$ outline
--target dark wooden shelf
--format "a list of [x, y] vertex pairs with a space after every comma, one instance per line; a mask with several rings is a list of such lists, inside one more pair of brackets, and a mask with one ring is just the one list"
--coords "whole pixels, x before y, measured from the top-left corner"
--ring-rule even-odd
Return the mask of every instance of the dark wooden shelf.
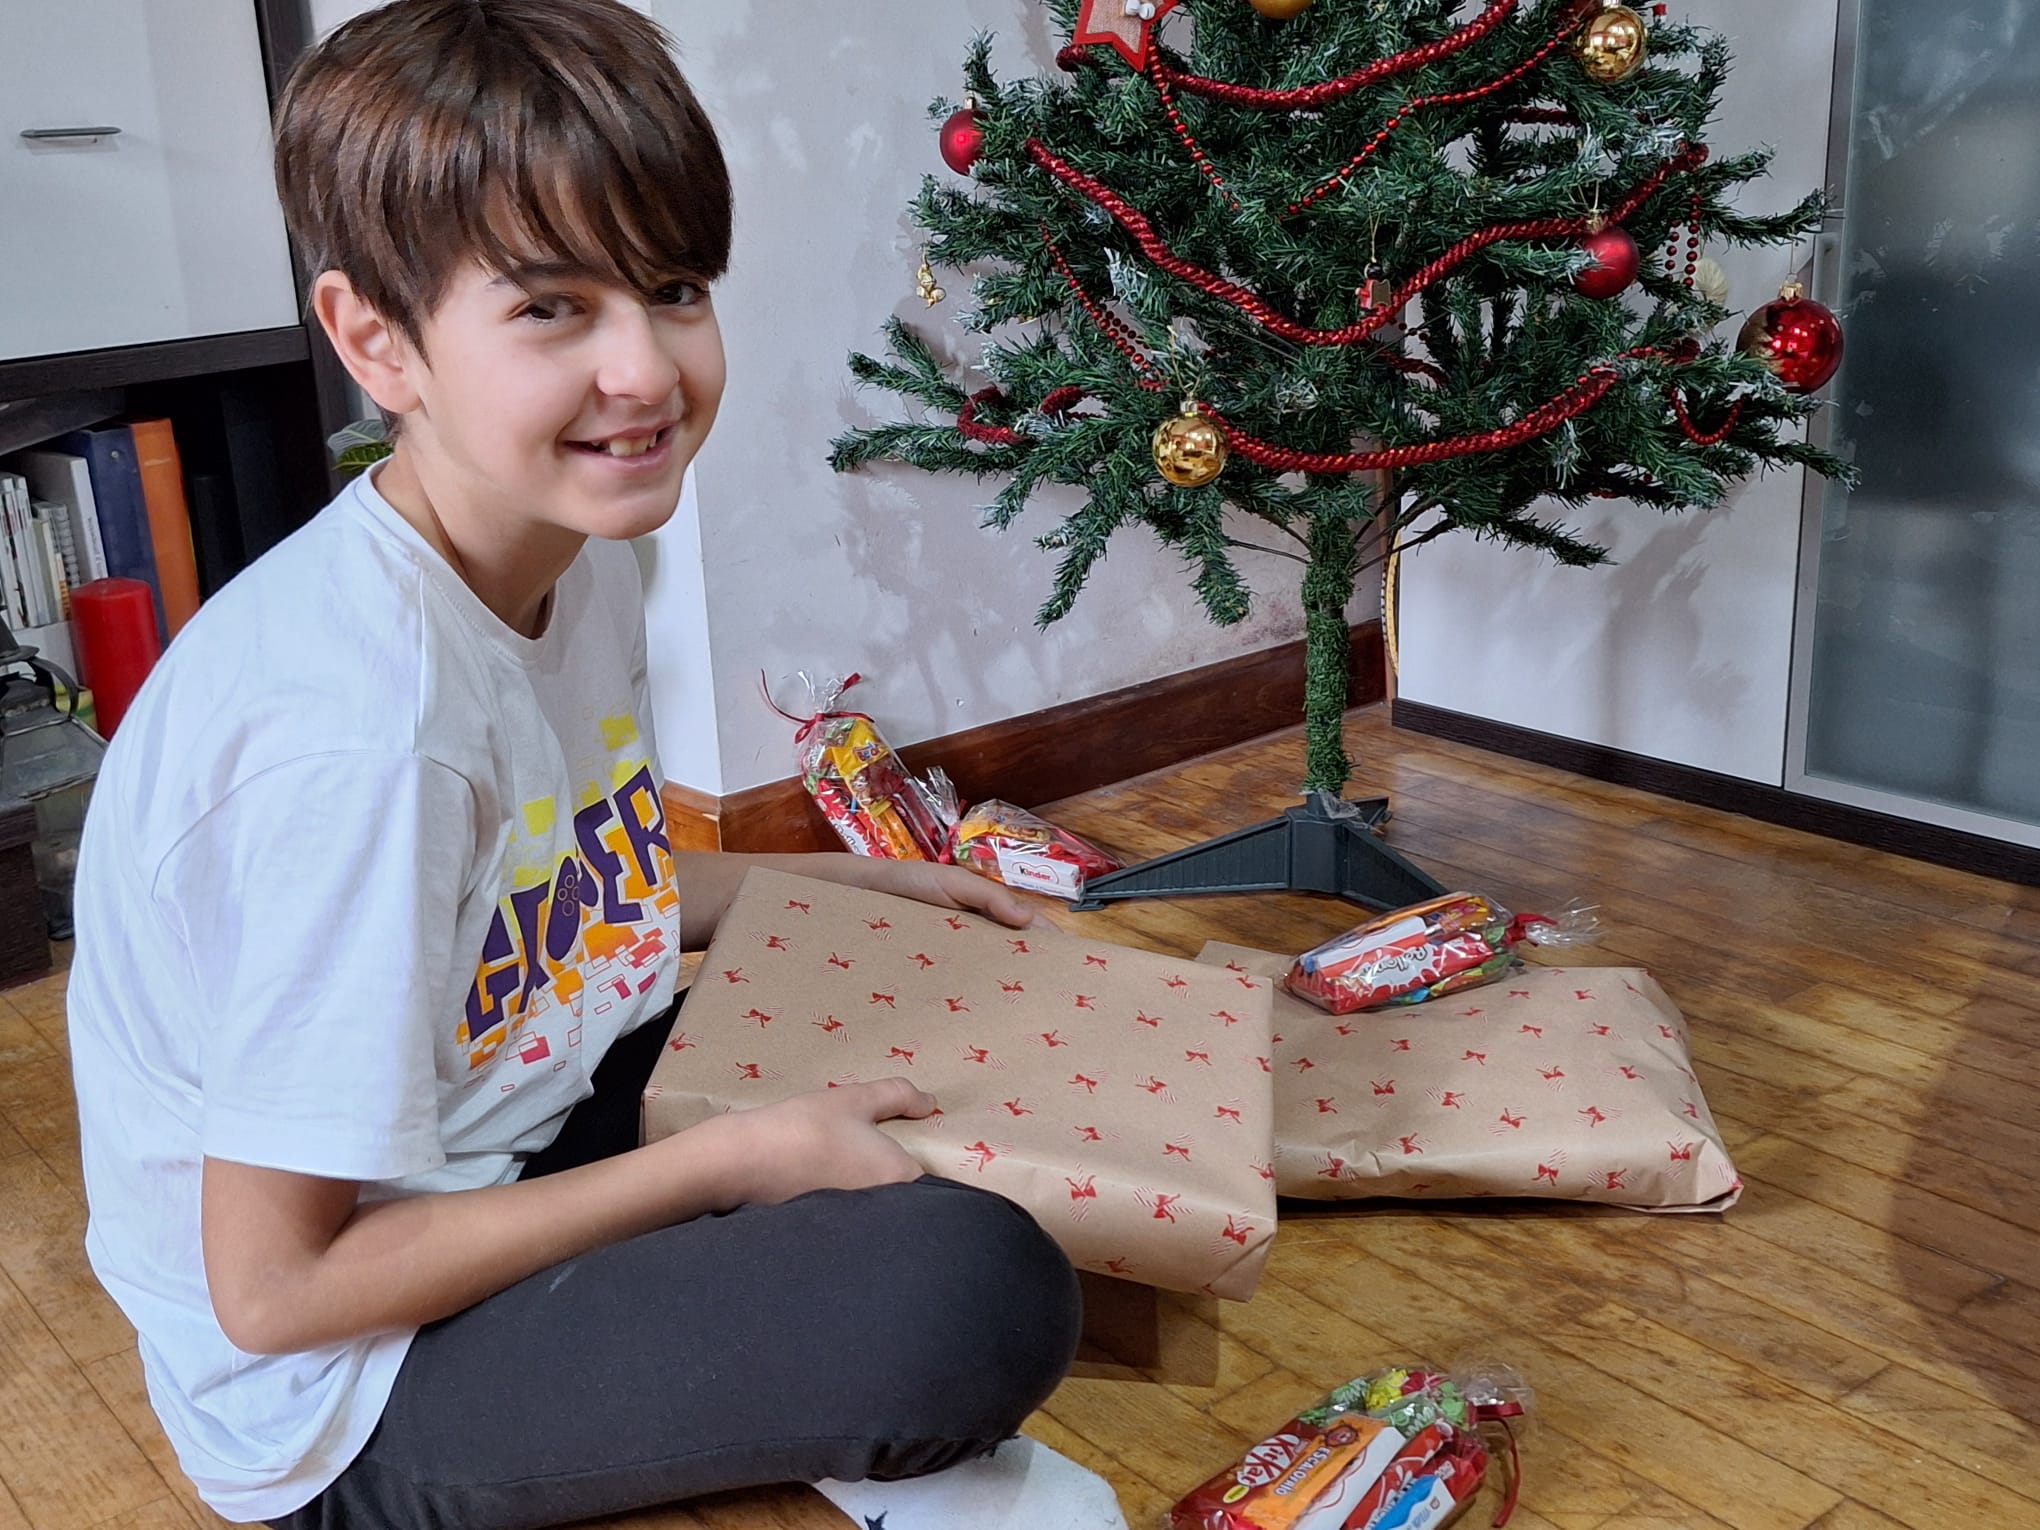
[[0, 361], [0, 401], [30, 398], [52, 393], [135, 385], [305, 360], [311, 351], [303, 326], [287, 327], [91, 351]]

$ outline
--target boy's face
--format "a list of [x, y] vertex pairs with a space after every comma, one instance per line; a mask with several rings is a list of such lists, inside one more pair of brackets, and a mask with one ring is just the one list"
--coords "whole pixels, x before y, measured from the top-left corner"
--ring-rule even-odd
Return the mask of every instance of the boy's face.
[[713, 424], [725, 382], [725, 360], [717, 322], [706, 286], [678, 277], [648, 296], [585, 274], [535, 266], [502, 277], [473, 262], [464, 267], [422, 329], [428, 362], [411, 352], [402, 368], [417, 405], [406, 413], [403, 430], [417, 455], [420, 475], [436, 496], [458, 494], [474, 508], [501, 507], [533, 530], [541, 524], [611, 540], [639, 536], [664, 524], [678, 505], [682, 476]]

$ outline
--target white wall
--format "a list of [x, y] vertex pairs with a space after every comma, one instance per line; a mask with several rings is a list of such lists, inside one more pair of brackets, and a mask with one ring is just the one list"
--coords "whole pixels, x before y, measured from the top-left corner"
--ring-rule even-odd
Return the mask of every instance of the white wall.
[[[1802, 475], [1797, 469], [1744, 482], [1721, 509], [1671, 518], [1624, 501], [1601, 501], [1570, 519], [1589, 539], [1609, 545], [1617, 566], [1575, 570], [1467, 538], [1444, 538], [1405, 560], [1397, 693], [1414, 701], [1758, 781], [1782, 782]], [[1744, 188], [1743, 205], [1762, 211], [1782, 210], [1824, 182], [1837, 0], [1780, 6], [1767, 0], [1712, 0], [1693, 17], [1727, 34], [1736, 57], [1709, 140], [1719, 154], [1764, 142], [1778, 150], [1769, 178]], [[1732, 280], [1731, 310], [1746, 311], [1774, 298], [1787, 266], [1786, 251], [1711, 250]], [[1506, 681], [1477, 656], [1507, 654]]]
[[[855, 393], [844, 362], [851, 349], [878, 350], [885, 318], [904, 314], [956, 356], [975, 356], [979, 341], [952, 323], [969, 283], [945, 273], [951, 301], [930, 313], [914, 294], [920, 241], [906, 209], [926, 172], [947, 176], [924, 108], [938, 94], [962, 98], [960, 63], [978, 30], [996, 32], [995, 67], [1005, 77], [1052, 73], [1056, 40], [1040, 0], [888, 0], [882, 7], [732, 0], [633, 0], [674, 34], [684, 69], [720, 128], [735, 182], [738, 221], [731, 273], [715, 294], [730, 359], [730, 383], [716, 430], [697, 463], [698, 500], [640, 551], [647, 573], [657, 727], [667, 777], [710, 793], [730, 793], [793, 773], [791, 728], [759, 698], [759, 671], [778, 682], [796, 670], [866, 675], [856, 695], [900, 745], [1023, 714], [1301, 637], [1292, 564], [1243, 553], [1240, 568], [1267, 596], [1242, 626], [1217, 630], [1202, 615], [1180, 563], [1142, 530], [1122, 531], [1071, 616], [1043, 635], [1032, 616], [1052, 587], [1053, 558], [1031, 543], [1074, 498], [1045, 491], [1028, 517], [1007, 534], [979, 530], [977, 508], [998, 487], [889, 467], [840, 478], [825, 465], [829, 441], [844, 428], [892, 417], [893, 395]], [[361, 0], [309, 0], [317, 33], [370, 7]]]
[[[920, 241], [906, 209], [925, 173], [947, 176], [924, 108], [939, 93], [961, 99], [960, 64], [977, 30], [997, 33], [993, 64], [1002, 77], [1052, 73], [1056, 40], [1040, 0], [890, 0], [883, 6], [804, 5], [792, 27], [783, 0], [644, 0], [677, 39], [683, 65], [720, 127], [736, 181], [737, 229], [732, 271], [716, 295], [730, 358], [730, 387], [716, 431], [700, 459], [700, 523], [722, 792], [791, 774], [791, 729], [759, 699], [757, 677], [805, 669], [867, 676], [857, 695], [900, 744], [1038, 710], [1301, 636], [1291, 565], [1247, 554], [1241, 568], [1271, 593], [1245, 625], [1223, 632], [1203, 618], [1178, 561], [1140, 530], [1122, 532], [1071, 616], [1043, 635], [1032, 616], [1051, 588], [1053, 558], [1031, 544], [1053, 521], [1053, 496], [1006, 534], [979, 530], [977, 507], [999, 487], [892, 467], [839, 478], [825, 463], [829, 439], [846, 427], [894, 417], [896, 397], [852, 390], [843, 360], [851, 349], [878, 350], [883, 320], [901, 313], [956, 357], [976, 356], [979, 340], [951, 323], [969, 284], [945, 273], [950, 302], [930, 313], [914, 294]], [[669, 723], [660, 719], [669, 775], [698, 786], [676, 768]]]

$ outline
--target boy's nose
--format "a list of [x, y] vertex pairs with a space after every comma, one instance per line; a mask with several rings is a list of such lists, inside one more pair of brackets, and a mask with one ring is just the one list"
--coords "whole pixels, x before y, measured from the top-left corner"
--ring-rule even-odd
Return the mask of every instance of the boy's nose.
[[680, 368], [662, 341], [660, 330], [652, 314], [641, 307], [618, 316], [607, 328], [596, 381], [599, 391], [610, 396], [635, 399], [652, 405], [670, 400], [679, 382]]

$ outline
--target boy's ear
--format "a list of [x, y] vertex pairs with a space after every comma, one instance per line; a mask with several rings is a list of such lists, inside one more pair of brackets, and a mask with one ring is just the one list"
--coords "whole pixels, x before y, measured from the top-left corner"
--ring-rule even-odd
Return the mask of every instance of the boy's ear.
[[408, 414], [420, 406], [420, 395], [410, 373], [419, 362], [416, 353], [390, 324], [363, 300], [343, 273], [331, 269], [315, 278], [310, 306], [348, 372], [376, 404], [392, 414]]

